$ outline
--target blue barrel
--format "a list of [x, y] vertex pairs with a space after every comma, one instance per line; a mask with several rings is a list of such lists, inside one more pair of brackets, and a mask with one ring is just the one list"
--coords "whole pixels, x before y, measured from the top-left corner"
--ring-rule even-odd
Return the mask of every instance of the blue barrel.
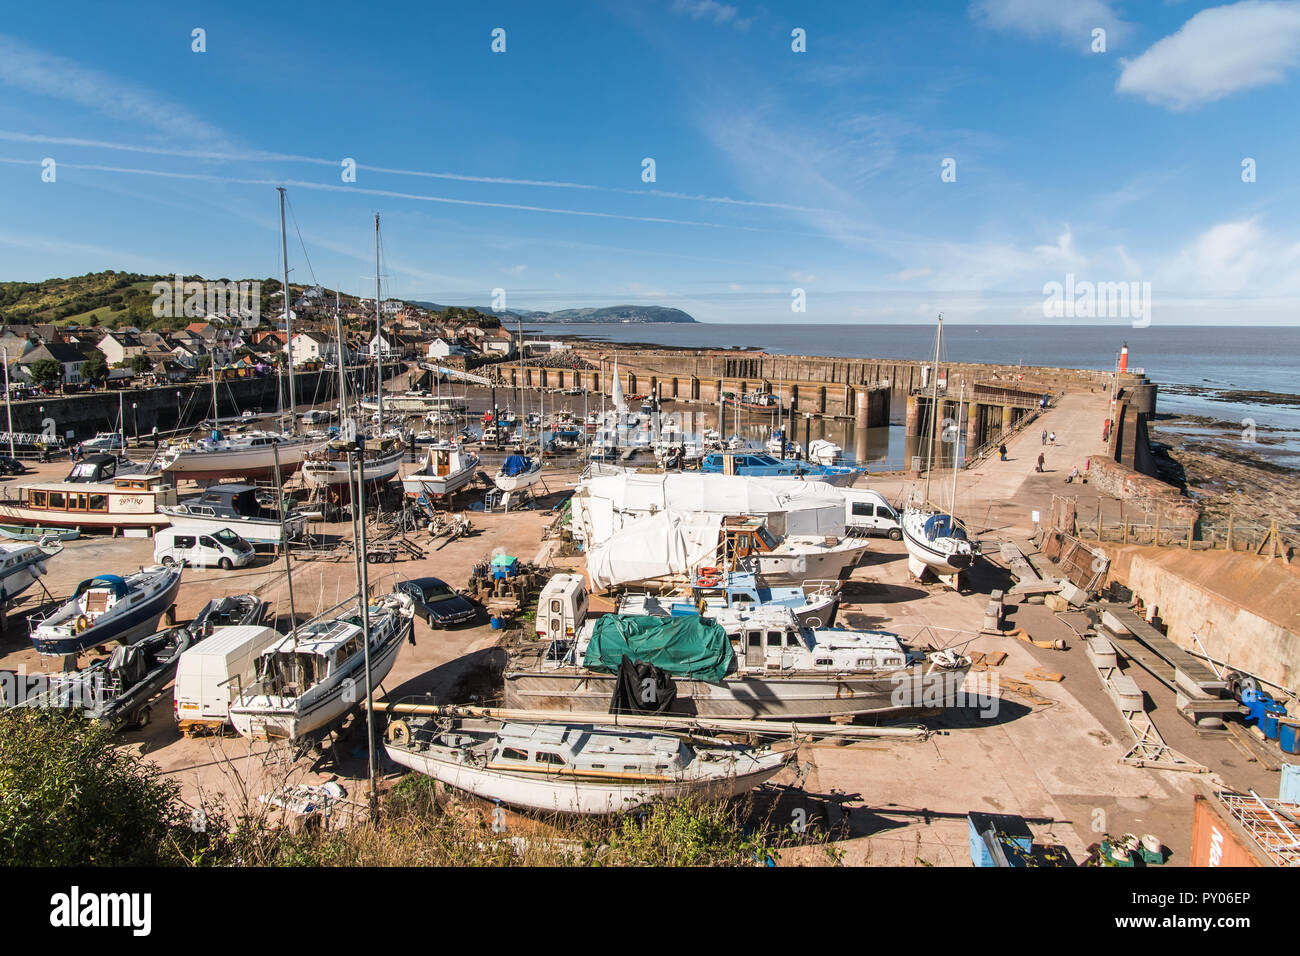
[[1300, 754], [1300, 723], [1293, 720], [1279, 721], [1279, 746], [1282, 751], [1289, 754]]
[[490, 625], [492, 629], [502, 629], [504, 625], [504, 619], [493, 616], [490, 620]]
[[1279, 738], [1279, 723], [1278, 714], [1275, 709], [1271, 708], [1260, 718], [1259, 726], [1266, 739], [1275, 740]]

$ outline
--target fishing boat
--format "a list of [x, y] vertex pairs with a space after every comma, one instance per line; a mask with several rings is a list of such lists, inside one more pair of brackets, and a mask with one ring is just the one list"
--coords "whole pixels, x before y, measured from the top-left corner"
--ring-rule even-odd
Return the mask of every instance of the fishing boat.
[[73, 655], [85, 649], [115, 642], [129, 644], [156, 631], [159, 620], [172, 604], [179, 590], [182, 571], [181, 567], [150, 566], [124, 577], [114, 574], [104, 574], [80, 582], [70, 599], [44, 619], [29, 619], [32, 642], [38, 652], [47, 655]]
[[76, 481], [35, 482], [19, 485], [17, 499], [0, 501], [0, 521], [29, 525], [65, 527], [70, 526], [79, 530], [151, 530], [166, 526], [171, 520], [157, 508], [177, 503], [176, 490], [169, 476], [155, 473], [114, 477], [111, 481], [94, 483]]
[[[923, 494], [919, 498], [913, 495], [904, 509], [900, 522], [903, 538], [909, 557], [909, 570], [918, 580], [928, 571], [940, 579], [956, 584], [960, 574], [970, 568], [979, 551], [977, 546], [969, 540], [962, 522], [954, 514], [957, 478], [959, 472], [958, 447], [954, 441], [952, 451], [953, 463], [952, 505], [946, 510], [931, 499], [931, 481], [938, 415], [939, 367], [942, 338], [942, 314], [938, 320], [931, 400], [926, 475]], [[960, 429], [962, 401], [959, 397], [957, 420]]]
[[13, 525], [0, 525], [0, 538], [18, 541], [38, 541], [44, 538], [61, 541], [76, 540], [81, 533], [75, 528], [67, 528]]
[[608, 614], [586, 622], [575, 639], [560, 639], [523, 645], [508, 656], [504, 675], [505, 707], [577, 711], [608, 710], [615, 692], [623, 657], [662, 668], [672, 679], [675, 696], [668, 712], [701, 716], [796, 720], [885, 713], [954, 704], [971, 665], [970, 659], [952, 649], [909, 650], [898, 635], [885, 631], [803, 627], [787, 609], [770, 609], [740, 626], [725, 629], [718, 621], [692, 616], [673, 618]]
[[457, 444], [444, 442], [429, 445], [424, 463], [418, 470], [403, 477], [402, 483], [405, 494], [411, 497], [448, 495], [468, 484], [477, 472], [479, 460], [477, 455]]
[[540, 479], [543, 462], [523, 455], [510, 455], [505, 459], [500, 468], [493, 477], [494, 483], [499, 490], [509, 493], [525, 489], [533, 485]]
[[391, 669], [404, 640], [412, 637], [415, 604], [408, 595], [395, 591], [368, 605], [368, 632], [364, 629], [361, 609], [339, 618], [323, 618], [299, 627], [262, 653], [258, 659], [255, 680], [237, 694], [230, 707], [230, 718], [237, 731], [246, 738], [298, 740], [324, 731], [364, 699], [364, 661], [368, 639], [372, 688], [380, 683]]
[[695, 795], [721, 799], [739, 795], [768, 780], [794, 759], [795, 751], [776, 751], [676, 734], [590, 724], [546, 724], [467, 718], [430, 717], [391, 720], [386, 733], [385, 749], [392, 761], [476, 796], [526, 810], [587, 815], [604, 815], [634, 810], [656, 799]]
[[212, 484], [199, 495], [183, 499], [177, 504], [160, 506], [159, 511], [168, 516], [173, 526], [198, 529], [213, 532], [228, 528], [253, 545], [274, 546], [299, 538], [305, 526], [306, 516], [294, 513], [284, 514], [275, 506], [274, 493], [244, 483]]
[[837, 580], [805, 580], [800, 586], [774, 587], [761, 583], [756, 575], [746, 572], [723, 572], [716, 568], [704, 567], [697, 569], [695, 582], [688, 594], [676, 597], [630, 592], [620, 596], [616, 613], [623, 615], [649, 615], [661, 617], [676, 617], [694, 614], [716, 619], [726, 627], [730, 622], [743, 623], [763, 611], [774, 607], [788, 610], [802, 626], [833, 626], [841, 597], [841, 583]]
[[141, 727], [149, 724], [152, 700], [175, 676], [181, 654], [197, 639], [187, 627], [175, 627], [153, 634], [134, 643], [116, 647], [108, 657], [97, 660], [81, 670], [52, 675], [45, 690], [22, 701], [19, 706], [79, 711], [88, 719], [116, 728], [124, 726]]
[[56, 537], [48, 536], [35, 543], [0, 543], [0, 609], [6, 608], [16, 598], [27, 590], [42, 575], [46, 573], [46, 562], [62, 550], [62, 544]]

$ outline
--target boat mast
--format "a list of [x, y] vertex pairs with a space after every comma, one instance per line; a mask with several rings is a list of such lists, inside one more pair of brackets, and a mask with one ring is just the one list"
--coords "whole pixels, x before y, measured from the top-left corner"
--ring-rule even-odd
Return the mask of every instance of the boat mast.
[[349, 437], [345, 428], [346, 414], [345, 398], [346, 394], [346, 375], [344, 365], [344, 341], [339, 304], [339, 297], [336, 289], [336, 332], [338, 339], [338, 353], [337, 357], [339, 380], [338, 406], [339, 410], [339, 433], [345, 440]]
[[520, 420], [521, 453], [527, 454], [527, 430], [528, 426], [524, 395], [524, 350], [522, 326], [522, 319], [518, 316], [517, 323], [519, 338], [520, 374], [519, 379]]
[[377, 814], [378, 805], [376, 784], [377, 768], [374, 746], [372, 673], [370, 655], [371, 631], [369, 611], [369, 596], [368, 565], [366, 559], [366, 526], [364, 490], [364, 460], [361, 455], [349, 450], [347, 460], [350, 486], [352, 477], [353, 462], [357, 460], [357, 479], [353, 509], [357, 525], [356, 550], [358, 561], [358, 589], [363, 637], [363, 653], [368, 751], [369, 808], [372, 818]]
[[927, 462], [924, 504], [928, 504], [935, 438], [939, 368], [939, 364], [942, 334], [942, 314], [940, 313], [938, 319], [938, 329], [936, 341], [935, 360], [932, 370], [933, 376], [928, 448], [927, 449]]
[[[290, 413], [290, 433], [296, 435], [295, 387], [293, 369], [290, 290], [287, 257], [287, 237], [285, 219], [285, 187], [276, 187], [279, 194], [282, 241], [284, 314], [286, 337], [286, 353], [288, 357]], [[215, 377], [214, 379], [214, 418], [215, 416]]]
[[377, 368], [377, 401], [378, 405], [377, 434], [382, 436], [383, 430], [383, 421], [382, 338], [380, 255], [380, 216], [376, 212], [375, 219], [376, 297], [376, 341], [375, 345]]
[[960, 466], [958, 453], [961, 439], [961, 418], [964, 401], [964, 382], [959, 392], [959, 401], [955, 423], [956, 435], [953, 442], [953, 476], [951, 498], [949, 514], [955, 516], [958, 471]]
[[11, 458], [15, 457], [14, 448], [13, 428], [12, 415], [11, 398], [9, 384], [9, 367], [7, 357], [7, 347], [0, 348], [0, 354], [3, 358], [4, 370], [4, 379], [6, 410], [8, 421], [8, 427], [9, 449]]

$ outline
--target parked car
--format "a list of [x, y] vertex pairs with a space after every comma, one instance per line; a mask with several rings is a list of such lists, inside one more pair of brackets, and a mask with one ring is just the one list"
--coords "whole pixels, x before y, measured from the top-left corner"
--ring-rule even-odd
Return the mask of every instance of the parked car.
[[430, 627], [447, 627], [473, 620], [478, 616], [479, 608], [474, 602], [459, 594], [442, 580], [432, 577], [424, 577], [401, 582], [396, 586], [399, 590], [411, 596], [415, 600], [417, 614], [425, 618]]
[[27, 469], [25, 465], [18, 459], [6, 456], [0, 456], [0, 475], [12, 476], [26, 473]]

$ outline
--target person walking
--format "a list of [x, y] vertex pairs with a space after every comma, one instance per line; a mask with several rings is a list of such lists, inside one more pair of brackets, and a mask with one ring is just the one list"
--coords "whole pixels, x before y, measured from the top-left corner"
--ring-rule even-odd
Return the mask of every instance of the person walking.
[[1047, 444], [1048, 434], [1047, 430], [1043, 430], [1041, 436], [1041, 444], [1045, 446]]
[[1000, 460], [1005, 461], [1007, 460], [1007, 449], [1004, 443], [999, 446]]
[[1038, 472], [1044, 472], [1045, 456], [1041, 451], [1039, 457], [1038, 455], [1036, 470]]

